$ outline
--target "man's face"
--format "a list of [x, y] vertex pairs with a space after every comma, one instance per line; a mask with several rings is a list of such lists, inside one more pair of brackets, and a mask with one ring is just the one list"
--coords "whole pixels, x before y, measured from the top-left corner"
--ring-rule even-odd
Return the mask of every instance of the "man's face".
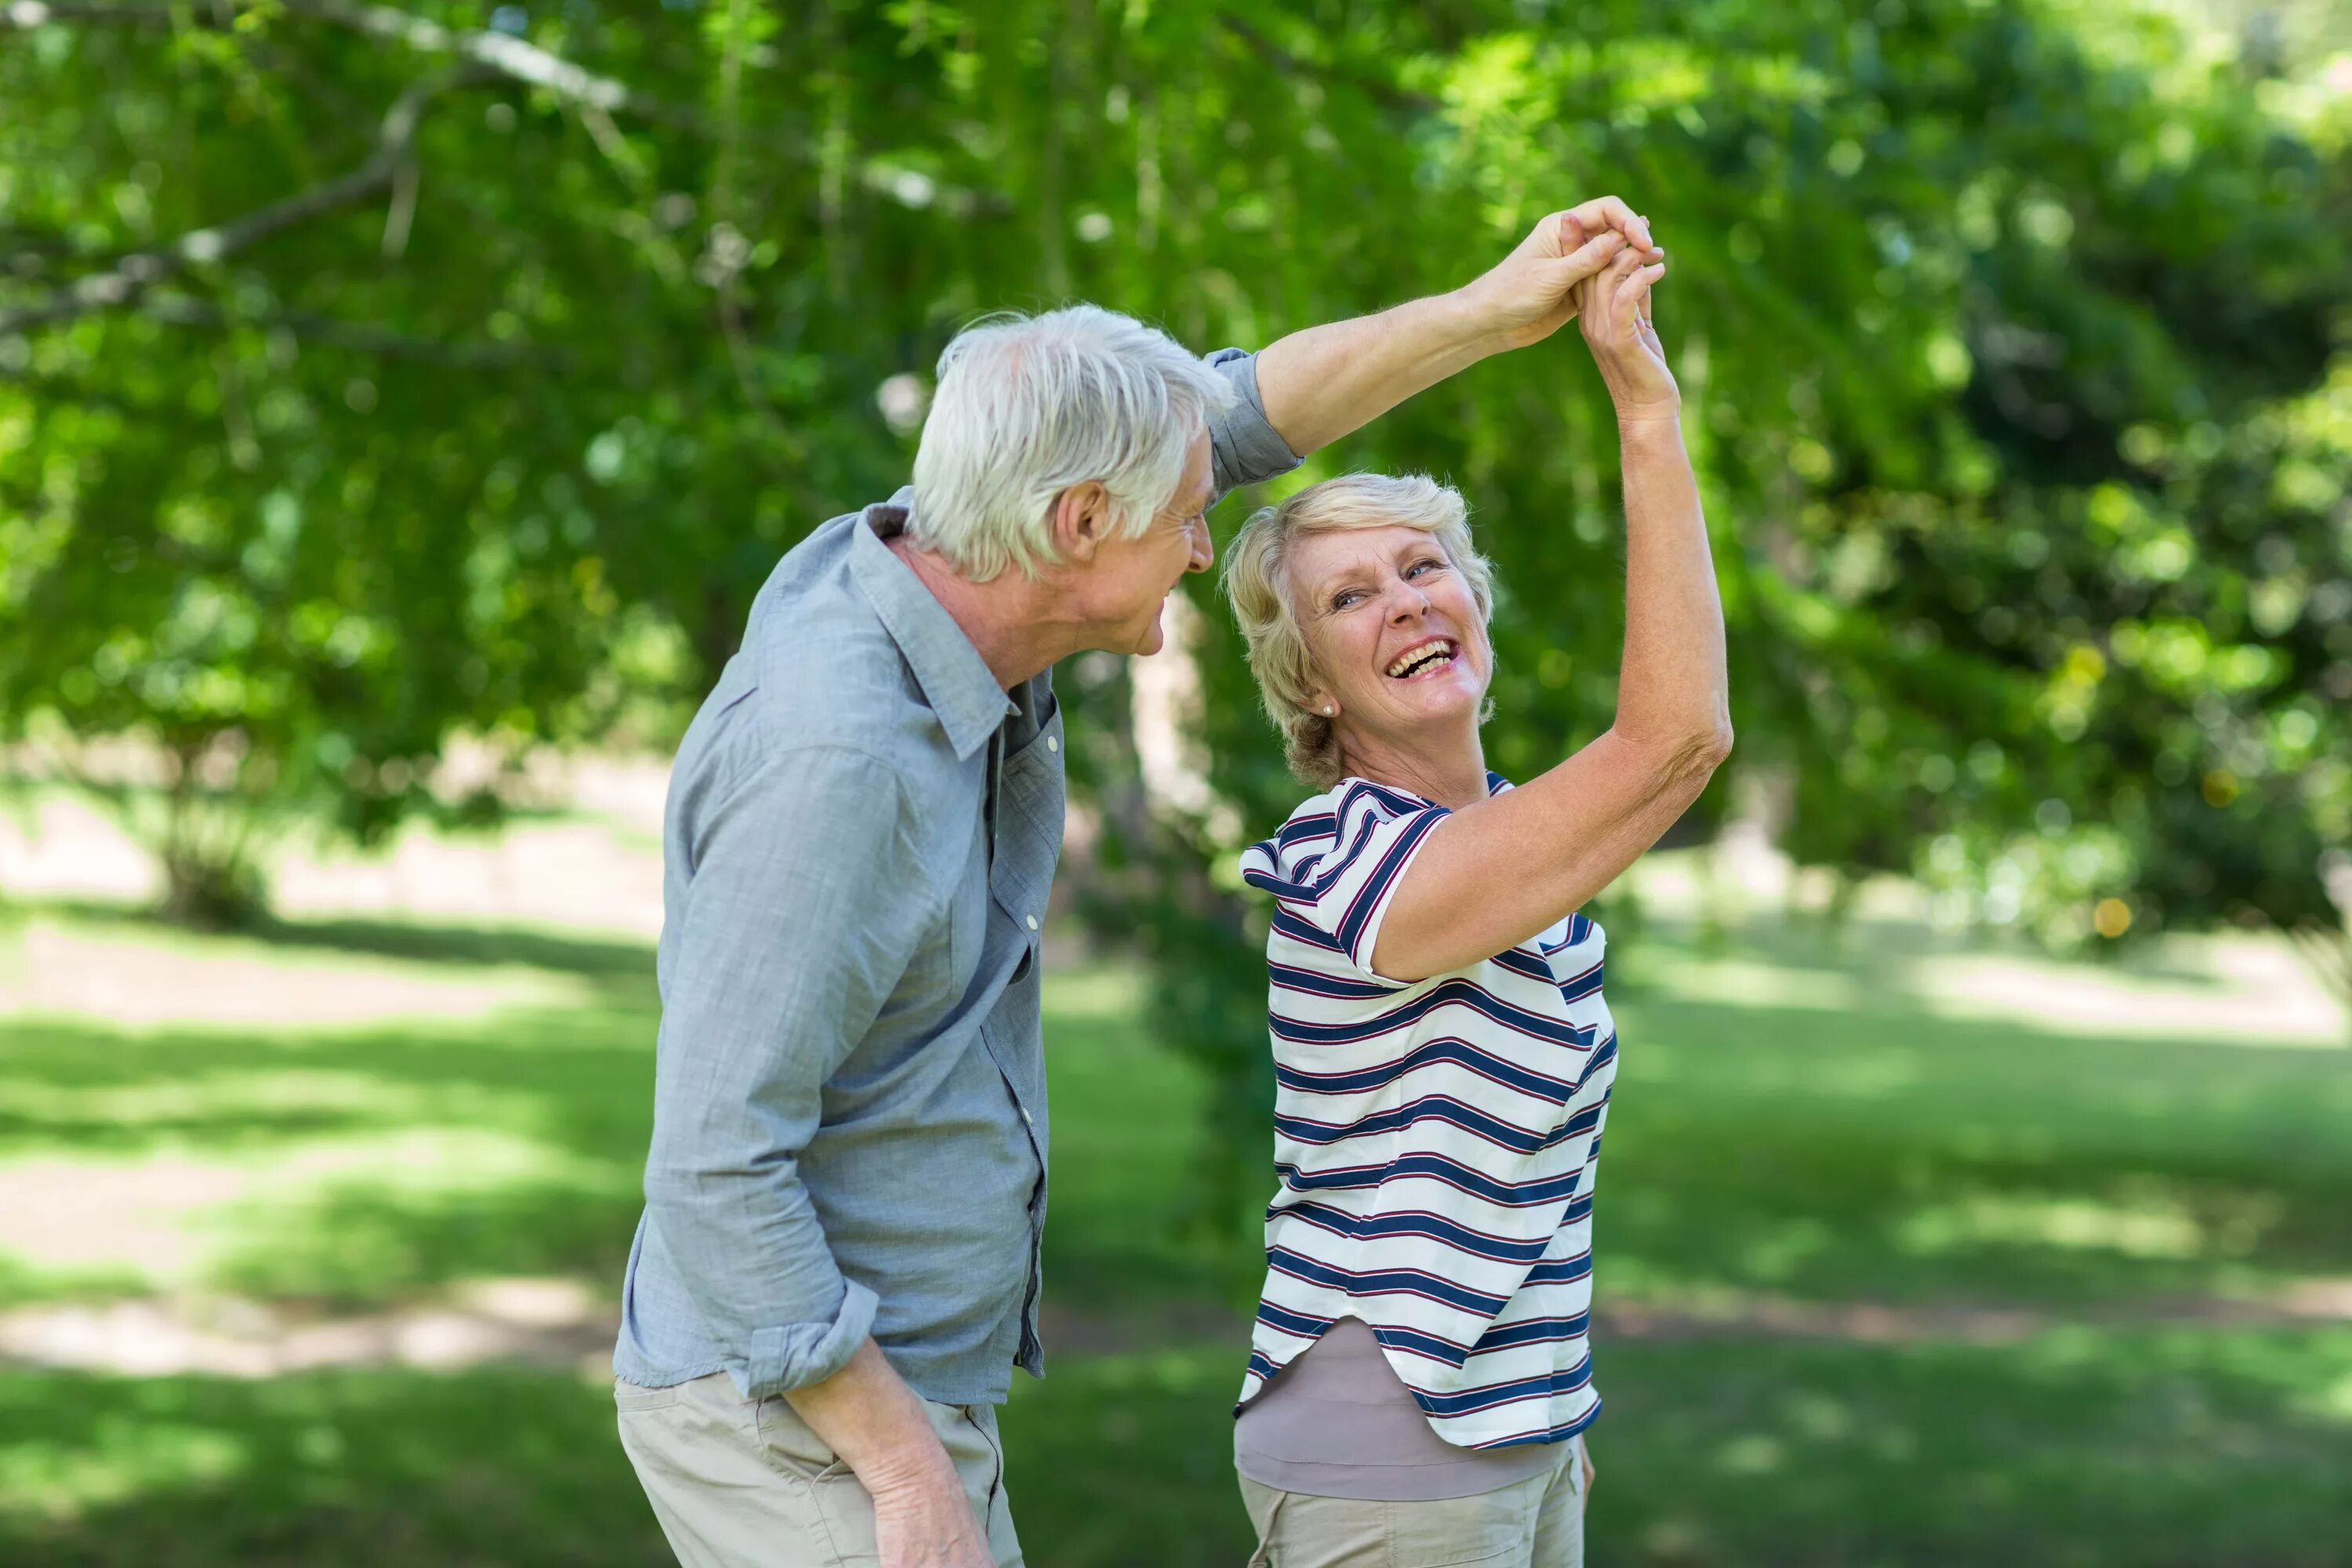
[[1087, 624], [1087, 646], [1118, 653], [1148, 654], [1158, 651], [1165, 641], [1160, 616], [1167, 595], [1187, 572], [1206, 571], [1213, 562], [1213, 551], [1203, 512], [1213, 495], [1211, 443], [1205, 426], [1195, 433], [1177, 489], [1139, 536], [1104, 541], [1091, 562], [1073, 572], [1069, 590], [1078, 595]]

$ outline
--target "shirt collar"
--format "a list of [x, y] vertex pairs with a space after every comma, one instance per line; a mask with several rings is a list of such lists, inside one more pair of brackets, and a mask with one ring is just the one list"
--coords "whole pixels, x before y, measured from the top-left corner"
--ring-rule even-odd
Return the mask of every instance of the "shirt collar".
[[960, 759], [969, 757], [987, 742], [1009, 713], [1018, 712], [967, 636], [917, 575], [883, 541], [905, 530], [912, 491], [904, 488], [889, 501], [866, 507], [853, 528], [850, 559], [854, 574], [908, 663]]

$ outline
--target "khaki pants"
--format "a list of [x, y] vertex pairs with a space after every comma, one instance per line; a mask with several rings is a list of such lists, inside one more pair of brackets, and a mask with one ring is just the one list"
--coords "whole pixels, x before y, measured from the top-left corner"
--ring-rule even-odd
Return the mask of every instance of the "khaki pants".
[[1559, 1444], [1560, 1460], [1549, 1470], [1493, 1492], [1456, 1499], [1393, 1502], [1327, 1498], [1281, 1491], [1241, 1477], [1244, 1502], [1259, 1538], [1249, 1568], [1435, 1568], [1457, 1564], [1490, 1564], [1494, 1568], [1582, 1568], [1584, 1503], [1580, 1437]]
[[[670, 1388], [648, 1389], [615, 1380], [615, 1397], [620, 1436], [671, 1547], [685, 1568], [834, 1568], [877, 1562], [872, 1500], [849, 1468], [779, 1396], [746, 1401], [723, 1372]], [[1022, 1568], [1023, 1558], [1005, 1497], [1003, 1460], [993, 1406], [926, 1404], [927, 1412], [961, 1480], [999, 1568]]]

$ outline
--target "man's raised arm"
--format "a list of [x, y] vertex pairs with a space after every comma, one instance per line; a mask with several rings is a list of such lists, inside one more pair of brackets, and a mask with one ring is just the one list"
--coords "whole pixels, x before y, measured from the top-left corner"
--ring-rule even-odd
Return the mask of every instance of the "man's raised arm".
[[1400, 305], [1380, 313], [1301, 331], [1277, 341], [1256, 355], [1256, 381], [1265, 416], [1293, 452], [1302, 456], [1337, 440], [1412, 396], [1491, 354], [1541, 341], [1574, 317], [1570, 289], [1606, 265], [1627, 243], [1654, 251], [1649, 226], [1620, 199], [1610, 195], [1549, 216], [1498, 265], [1461, 289]]

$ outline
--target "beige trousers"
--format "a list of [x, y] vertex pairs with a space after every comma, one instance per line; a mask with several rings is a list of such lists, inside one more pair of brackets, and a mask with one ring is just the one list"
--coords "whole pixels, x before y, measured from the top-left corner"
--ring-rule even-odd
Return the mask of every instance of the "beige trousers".
[[[672, 1549], [684, 1568], [838, 1568], [878, 1563], [871, 1498], [849, 1468], [780, 1396], [746, 1401], [723, 1372], [670, 1388], [648, 1389], [615, 1380], [615, 1398], [621, 1439]], [[1021, 1568], [1024, 1562], [1005, 1497], [1003, 1458], [993, 1406], [926, 1404], [927, 1412], [960, 1477], [999, 1568]]]
[[1582, 1568], [1584, 1503], [1580, 1436], [1559, 1444], [1559, 1461], [1549, 1470], [1495, 1491], [1458, 1499], [1394, 1502], [1328, 1498], [1276, 1490], [1243, 1477], [1239, 1483], [1259, 1541], [1248, 1568], [1444, 1568], [1457, 1564], [1484, 1564], [1497, 1568]]

